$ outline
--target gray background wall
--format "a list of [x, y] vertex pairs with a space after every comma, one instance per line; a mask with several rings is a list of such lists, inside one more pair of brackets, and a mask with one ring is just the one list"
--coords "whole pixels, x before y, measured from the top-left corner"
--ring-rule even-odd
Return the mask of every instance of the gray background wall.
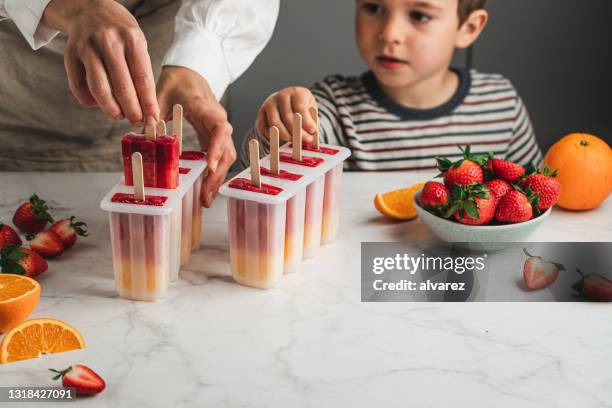
[[[574, 131], [591, 132], [612, 143], [612, 40], [612, 0], [488, 0], [487, 7], [491, 17], [489, 24], [474, 48], [473, 67], [484, 72], [499, 72], [511, 79], [528, 107], [538, 140], [544, 151], [561, 136]], [[230, 107], [235, 141], [239, 147], [245, 133], [253, 124], [259, 107], [265, 98], [274, 91], [290, 85], [309, 86], [326, 75], [335, 73], [358, 74], [367, 69], [361, 61], [354, 42], [354, 0], [282, 0], [279, 20], [272, 40], [248, 71], [230, 88]], [[465, 64], [465, 55], [457, 55], [457, 64]]]

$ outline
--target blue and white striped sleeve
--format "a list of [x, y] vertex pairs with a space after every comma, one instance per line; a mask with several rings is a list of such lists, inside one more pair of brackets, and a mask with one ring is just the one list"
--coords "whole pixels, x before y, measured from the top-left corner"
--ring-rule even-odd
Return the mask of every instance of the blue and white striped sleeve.
[[543, 157], [542, 153], [537, 141], [533, 127], [527, 109], [520, 96], [517, 95], [516, 98], [514, 126], [512, 131], [513, 135], [508, 147], [505, 159], [525, 166], [531, 162], [538, 168]]

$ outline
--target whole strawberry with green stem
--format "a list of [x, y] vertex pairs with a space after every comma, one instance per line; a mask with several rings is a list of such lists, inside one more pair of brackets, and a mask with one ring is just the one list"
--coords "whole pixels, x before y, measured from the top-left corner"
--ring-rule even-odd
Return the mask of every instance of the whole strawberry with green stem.
[[65, 249], [72, 247], [76, 242], [77, 236], [81, 236], [85, 237], [89, 235], [87, 229], [87, 224], [81, 221], [77, 221], [75, 217], [71, 216], [69, 219], [60, 220], [54, 223], [49, 229], [53, 231], [59, 236], [63, 243]]
[[542, 172], [537, 172], [532, 163], [528, 167], [525, 178], [521, 182], [521, 187], [524, 189], [530, 189], [539, 195], [539, 202], [537, 206], [537, 210], [546, 210], [554, 205], [558, 200], [561, 193], [561, 185], [554, 177], [558, 174], [556, 170], [551, 172], [548, 166], [545, 167]]
[[48, 222], [53, 222], [53, 219], [49, 213], [48, 208], [45, 201], [41, 199], [35, 194], [33, 194], [28, 201], [20, 205], [13, 217], [13, 224], [23, 232], [34, 233], [41, 231]]
[[457, 186], [452, 190], [451, 197], [451, 205], [445, 214], [446, 219], [454, 216], [456, 220], [463, 224], [474, 225], [482, 225], [490, 223], [494, 216], [495, 212], [495, 197], [488, 187], [480, 183], [472, 183], [465, 186]]
[[527, 221], [533, 218], [533, 210], [532, 205], [537, 205], [538, 201], [538, 196], [534, 194], [530, 189], [525, 194], [525, 192], [514, 189], [505, 194], [500, 200], [495, 211], [495, 219], [500, 222], [507, 223], [518, 223]]
[[470, 151], [470, 146], [466, 146], [465, 149], [459, 147], [463, 155], [461, 159], [455, 162], [451, 162], [448, 158], [439, 156], [436, 158], [437, 166], [441, 173], [437, 177], [443, 176], [444, 183], [450, 190], [457, 185], [468, 185], [474, 183], [482, 183], [484, 179], [484, 174], [482, 167], [486, 160], [484, 155], [473, 155]]
[[6, 245], [0, 252], [0, 269], [2, 273], [22, 275], [30, 277], [34, 277], [44, 272], [48, 269], [48, 264], [39, 254], [27, 248], [21, 247], [17, 245]]
[[444, 184], [433, 181], [428, 181], [423, 187], [419, 196], [419, 202], [424, 209], [435, 214], [440, 214], [449, 204], [450, 194], [448, 189]]

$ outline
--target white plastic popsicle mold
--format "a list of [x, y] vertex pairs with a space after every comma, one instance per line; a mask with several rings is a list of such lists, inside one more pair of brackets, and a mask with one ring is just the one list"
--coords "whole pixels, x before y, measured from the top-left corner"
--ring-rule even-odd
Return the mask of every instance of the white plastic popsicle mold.
[[[116, 285], [120, 296], [129, 299], [155, 301], [165, 296], [169, 280], [177, 280], [180, 269], [182, 240], [186, 240], [188, 247], [191, 248], [192, 234], [184, 231], [183, 222], [191, 224], [193, 213], [191, 207], [193, 200], [194, 183], [200, 179], [207, 164], [203, 161], [186, 161], [180, 160], [180, 167], [189, 168], [189, 173], [179, 175], [179, 186], [175, 189], [145, 188], [145, 196], [163, 196], [168, 198], [163, 206], [138, 205], [112, 202], [112, 197], [117, 193], [134, 194], [134, 188], [124, 184], [122, 178], [101, 201], [100, 207], [109, 213]], [[184, 200], [189, 199], [188, 211], [183, 218]]]
[[[258, 241], [258, 236], [247, 232], [241, 224], [258, 214], [253, 208], [251, 215], [244, 214], [244, 218], [240, 217], [241, 211], [247, 211], [245, 205], [238, 205], [234, 200], [240, 200], [271, 206], [281, 206], [285, 209], [277, 210], [286, 214], [287, 219], [283, 225], [286, 230], [282, 232], [273, 231], [268, 235], [276, 237], [279, 233], [283, 233], [284, 251], [274, 253], [279, 258], [284, 252], [285, 273], [294, 270], [296, 265], [296, 238], [303, 244], [302, 258], [315, 257], [322, 237], [326, 173], [336, 170], [350, 155], [350, 150], [340, 146], [320, 145], [321, 148], [331, 148], [338, 151], [334, 155], [303, 150], [303, 156], [319, 157], [325, 161], [316, 167], [310, 167], [280, 161], [280, 169], [303, 176], [297, 181], [261, 175], [261, 183], [282, 188], [280, 194], [272, 195], [229, 187], [230, 182], [238, 178], [250, 179], [250, 168], [245, 169], [221, 187], [219, 192], [233, 200], [228, 199], [228, 217], [230, 244], [230, 254], [234, 276], [240, 283], [239, 274], [242, 265], [239, 261], [243, 255], [232, 256], [232, 252], [239, 252], [242, 244], [248, 240]], [[261, 159], [260, 166], [270, 169], [270, 160], [269, 155]], [[329, 202], [339, 202], [339, 191], [330, 191], [329, 195], [336, 195]], [[288, 143], [280, 148], [279, 152], [292, 153]], [[299, 216], [299, 221], [288, 217]], [[296, 221], [305, 228], [298, 228]], [[275, 223], [273, 228], [278, 228], [279, 223]], [[290, 232], [295, 233], [288, 240]], [[267, 246], [271, 248], [277, 249], [272, 245]], [[332, 183], [339, 187], [339, 183]]]

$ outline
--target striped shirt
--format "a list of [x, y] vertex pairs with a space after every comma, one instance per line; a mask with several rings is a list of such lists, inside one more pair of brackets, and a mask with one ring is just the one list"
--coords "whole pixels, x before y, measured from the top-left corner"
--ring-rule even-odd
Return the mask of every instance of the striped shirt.
[[[433, 109], [415, 109], [402, 106], [383, 93], [371, 71], [359, 77], [329, 76], [311, 88], [318, 103], [321, 139], [325, 143], [347, 146], [353, 154], [345, 164], [345, 169], [366, 171], [411, 170], [435, 169], [436, 164], [435, 157], [442, 155], [454, 161], [462, 156], [457, 146], [470, 145], [473, 154], [485, 154], [491, 151], [498, 157], [525, 165], [532, 161], [537, 166], [542, 158], [526, 108], [517, 92], [509, 80], [500, 75], [479, 73], [473, 70], [456, 70], [460, 80], [458, 89], [448, 102]], [[267, 152], [268, 142], [257, 130], [253, 129], [247, 134], [240, 159], [243, 165], [248, 161], [247, 143], [250, 138], [259, 138], [263, 151]]]

